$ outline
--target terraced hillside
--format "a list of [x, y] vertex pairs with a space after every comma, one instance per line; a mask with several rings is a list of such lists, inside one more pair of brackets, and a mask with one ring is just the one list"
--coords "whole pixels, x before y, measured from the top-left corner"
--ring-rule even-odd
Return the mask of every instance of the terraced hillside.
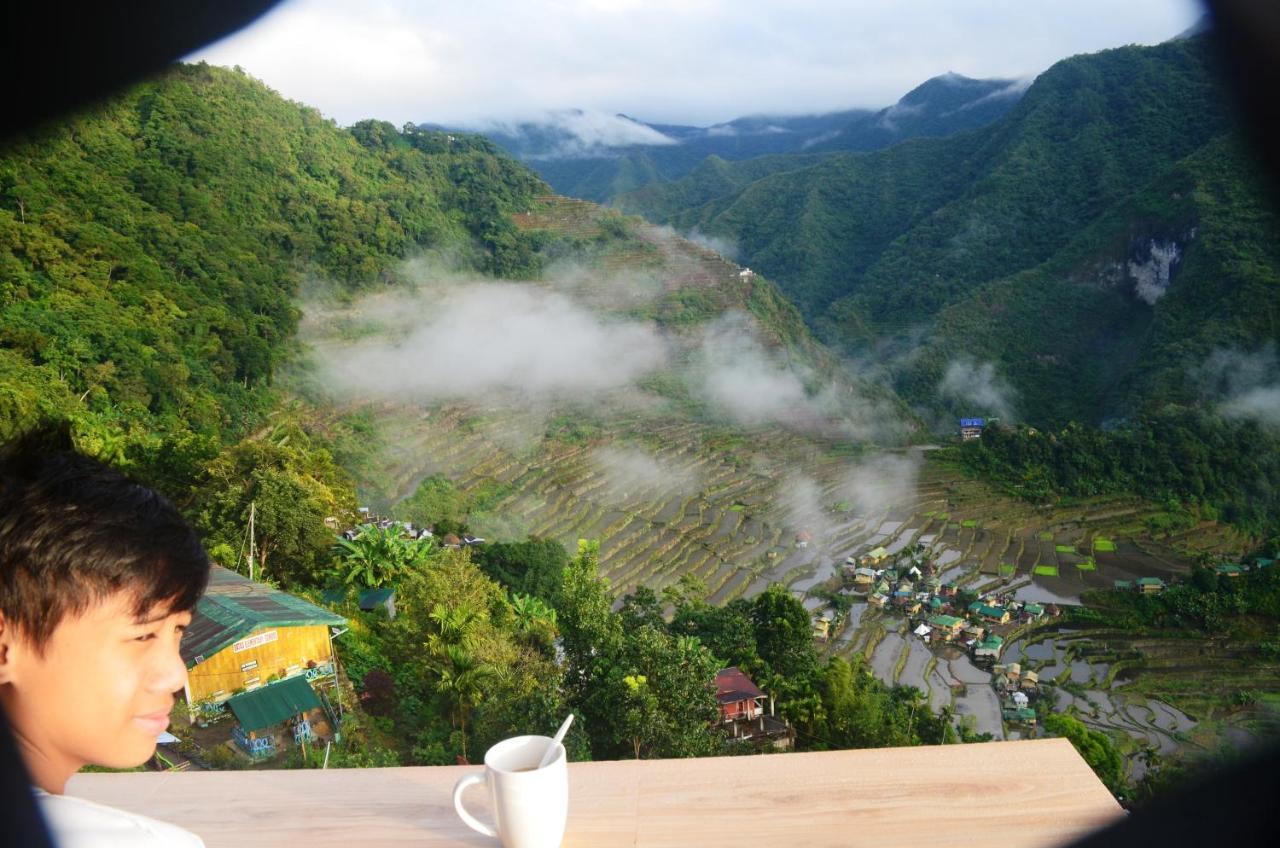
[[[768, 282], [708, 250], [664, 231], [584, 202], [546, 196], [515, 218], [519, 228], [542, 235], [550, 261], [544, 278], [529, 283], [619, 323], [606, 325], [608, 333], [631, 333], [638, 321], [657, 328], [666, 350], [660, 367], [623, 384], [568, 396], [486, 391], [438, 394], [411, 379], [414, 371], [445, 367], [437, 361], [408, 361], [399, 353], [377, 367], [402, 375], [395, 392], [350, 396], [328, 410], [334, 418], [359, 406], [370, 412], [382, 444], [359, 474], [363, 495], [375, 506], [392, 509], [431, 475], [445, 476], [478, 509], [469, 516], [470, 529], [489, 539], [540, 536], [573, 546], [580, 537], [601, 540], [600, 568], [619, 596], [642, 584], [659, 591], [691, 573], [701, 578], [713, 603], [754, 595], [776, 581], [789, 587], [817, 615], [842, 588], [838, 570], [845, 559], [883, 545], [891, 555], [922, 545], [944, 579], [981, 593], [996, 589], [1030, 600], [1077, 603], [1082, 590], [1133, 577], [1176, 574], [1189, 568], [1187, 550], [1229, 548], [1240, 541], [1213, 524], [1156, 542], [1146, 529], [1160, 508], [1134, 498], [1109, 498], [1049, 510], [996, 494], [926, 448], [884, 444], [913, 432], [910, 416], [886, 394], [845, 376]], [[863, 654], [881, 679], [920, 688], [936, 711], [946, 708], [997, 738], [1007, 734], [990, 675], [954, 648], [931, 647], [912, 636], [904, 618], [857, 602], [839, 621], [823, 647], [832, 654]], [[377, 316], [412, 309], [358, 303], [342, 313], [347, 335], [315, 316], [312, 343], [332, 358], [350, 354], [350, 337], [378, 337]], [[712, 377], [753, 362], [737, 392], [759, 404], [724, 405]], [[735, 316], [726, 357], [709, 354], [723, 339], [726, 316]], [[1129, 713], [1121, 730], [1160, 735]], [[448, 287], [433, 289], [432, 307], [448, 313]], [[1132, 749], [1166, 750], [1163, 739], [1145, 735]], [[1088, 719], [1102, 725], [1113, 713], [1100, 708]], [[431, 316], [401, 315], [403, 329]], [[477, 328], [478, 344], [501, 344]]]

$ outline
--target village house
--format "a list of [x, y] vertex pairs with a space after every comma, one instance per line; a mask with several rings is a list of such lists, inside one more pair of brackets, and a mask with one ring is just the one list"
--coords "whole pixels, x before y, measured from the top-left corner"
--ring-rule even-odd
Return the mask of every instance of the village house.
[[944, 641], [950, 641], [959, 635], [964, 624], [964, 619], [948, 615], [932, 615], [927, 620], [928, 624], [936, 630]]
[[790, 747], [791, 739], [790, 728], [772, 714], [772, 701], [767, 715], [764, 703], [768, 698], [747, 675], [735, 666], [718, 671], [715, 677], [716, 699], [719, 707], [720, 723], [722, 729], [730, 740], [770, 744], [777, 749], [784, 750]]
[[868, 603], [872, 606], [879, 608], [883, 608], [887, 605], [889, 598], [883, 593], [878, 591], [868, 596]]
[[295, 744], [333, 737], [334, 729], [324, 705], [304, 677], [292, 677], [269, 684], [261, 689], [234, 696], [225, 703], [238, 722], [232, 729], [232, 739], [252, 759], [266, 759], [274, 755], [291, 743]]
[[1215, 566], [1214, 570], [1219, 575], [1234, 579], [1240, 577], [1243, 573], [1243, 569], [1239, 564], [1224, 563]]
[[975, 660], [988, 660], [993, 661], [998, 660], [1003, 646], [1003, 638], [995, 634], [990, 634], [984, 639], [976, 644], [974, 650], [974, 656]]
[[1038, 680], [1038, 674], [1034, 671], [1029, 670], [1022, 673], [1020, 680], [1020, 687], [1024, 690], [1030, 690], [1034, 691], [1038, 690], [1039, 681]]
[[[321, 716], [314, 711], [323, 708], [331, 730], [336, 721], [323, 693], [334, 686], [335, 665], [331, 629], [345, 626], [346, 619], [307, 601], [246, 578], [221, 566], [213, 565], [206, 594], [200, 598], [179, 646], [189, 674], [184, 693], [192, 723], [215, 717], [229, 710], [239, 720], [237, 741], [250, 755], [261, 756], [283, 736], [314, 735]], [[273, 725], [258, 725], [264, 716], [280, 716], [283, 705], [307, 707], [278, 719]], [[276, 725], [288, 721], [295, 727], [287, 733]], [[299, 685], [314, 693], [310, 699], [303, 695]], [[265, 736], [273, 741], [247, 744]], [[277, 684], [297, 680], [284, 688]]]
[[812, 539], [812, 534], [806, 530], [801, 530], [795, 534], [794, 543], [796, 548], [807, 548]]
[[1137, 591], [1143, 594], [1155, 594], [1163, 591], [1165, 587], [1165, 583], [1162, 579], [1155, 577], [1143, 577], [1134, 581], [1134, 586]]
[[953, 582], [942, 583], [939, 592], [940, 595], [946, 598], [955, 597], [958, 592], [958, 586]]
[[876, 574], [875, 570], [868, 567], [857, 567], [854, 572], [854, 582], [855, 586], [863, 586], [869, 588], [875, 583], [876, 578]]
[[1002, 717], [1004, 721], [1011, 723], [1023, 724], [1029, 726], [1035, 726], [1037, 718], [1035, 711], [1029, 707], [1016, 707], [1011, 701], [1005, 703], [1002, 709]]
[[961, 418], [959, 422], [959, 433], [963, 441], [979, 439], [985, 423], [984, 419], [980, 418]]
[[913, 631], [914, 635], [926, 642], [930, 642], [931, 640], [932, 629], [926, 623], [920, 623]]
[[834, 614], [832, 610], [828, 608], [814, 614], [814, 623], [813, 634], [816, 639], [822, 642], [826, 642], [829, 638], [831, 629], [834, 619]]
[[1022, 608], [1020, 616], [1024, 622], [1036, 621], [1042, 618], [1045, 614], [1045, 609], [1042, 605], [1035, 603], [1027, 603]]
[[983, 639], [986, 633], [986, 629], [979, 624], [965, 621], [962, 626], [962, 631], [965, 638], [977, 641]]
[[985, 621], [997, 624], [1007, 624], [1011, 618], [1007, 608], [991, 606], [978, 600], [969, 606], [969, 614], [976, 615]]
[[889, 557], [886, 547], [881, 546], [875, 548], [863, 555], [859, 559], [859, 564], [866, 566], [874, 566], [879, 564]]

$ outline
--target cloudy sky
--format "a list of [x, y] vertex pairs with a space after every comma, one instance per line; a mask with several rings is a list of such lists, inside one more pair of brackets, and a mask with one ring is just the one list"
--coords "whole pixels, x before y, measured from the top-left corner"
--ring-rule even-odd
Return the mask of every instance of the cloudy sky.
[[289, 98], [312, 105], [344, 125], [370, 116], [387, 120], [463, 124], [531, 117], [547, 110], [581, 108], [609, 113], [624, 112], [647, 121], [707, 125], [748, 114], [794, 114], [888, 105], [924, 79], [949, 71], [973, 77], [1019, 78], [1034, 75], [1063, 57], [1131, 43], [1154, 44], [1191, 27], [1202, 11], [1198, 0], [523, 0], [360, 0], [287, 0], [253, 26], [188, 58], [243, 68]]

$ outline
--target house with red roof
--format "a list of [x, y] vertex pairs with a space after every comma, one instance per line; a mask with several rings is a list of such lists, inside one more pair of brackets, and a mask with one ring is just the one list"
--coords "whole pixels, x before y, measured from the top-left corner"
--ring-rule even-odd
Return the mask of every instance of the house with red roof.
[[767, 715], [765, 702], [772, 700], [745, 674], [735, 666], [718, 671], [715, 678], [716, 699], [719, 707], [721, 728], [731, 740], [770, 743], [776, 748], [785, 750], [790, 747], [792, 735], [789, 725], [773, 715], [771, 702]]

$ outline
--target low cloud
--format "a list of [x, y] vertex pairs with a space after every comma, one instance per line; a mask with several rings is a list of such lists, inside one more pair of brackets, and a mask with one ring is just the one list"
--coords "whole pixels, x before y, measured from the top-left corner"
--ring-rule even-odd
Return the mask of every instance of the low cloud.
[[919, 451], [912, 451], [905, 454], [880, 454], [855, 465], [843, 473], [837, 487], [837, 494], [841, 500], [847, 503], [851, 512], [859, 516], [866, 516], [911, 504], [916, 496], [920, 469], [922, 462]]
[[359, 327], [363, 321], [377, 332], [358, 332], [355, 339], [313, 338], [314, 357], [325, 382], [339, 397], [425, 401], [462, 400], [486, 402], [501, 399], [535, 405], [541, 401], [588, 399], [599, 393], [622, 388], [667, 363], [667, 346], [654, 326], [641, 322], [605, 319], [557, 292], [529, 284], [454, 281], [410, 294], [400, 293], [370, 298], [346, 310], [342, 320]]
[[551, 159], [614, 155], [616, 150], [635, 146], [662, 146], [678, 144], [676, 140], [649, 126], [622, 115], [579, 109], [546, 111], [529, 121], [517, 123], [494, 123], [477, 127], [482, 131], [495, 130], [520, 139], [527, 147], [524, 156], [528, 159]]
[[1253, 353], [1232, 349], [1220, 349], [1213, 352], [1202, 366], [1192, 371], [1192, 380], [1199, 384], [1202, 394], [1214, 404], [1219, 413], [1228, 418], [1254, 421], [1269, 428], [1280, 430], [1280, 360], [1274, 343], [1268, 343]]
[[897, 119], [911, 116], [922, 113], [925, 108], [924, 104], [910, 104], [899, 102], [882, 112], [876, 126], [891, 132], [898, 132]]
[[957, 406], [965, 408], [971, 415], [983, 414], [1011, 421], [1015, 416], [1014, 398], [1016, 393], [1009, 383], [998, 375], [994, 363], [977, 361], [967, 356], [951, 361], [938, 388], [940, 395]]
[[1012, 81], [1007, 85], [960, 106], [957, 111], [970, 109], [991, 101], [1020, 97], [1027, 91], [1037, 78], [1039, 74], [1031, 74]]
[[731, 238], [706, 234], [696, 227], [683, 237], [689, 241], [709, 249], [730, 260], [736, 261], [738, 256], [738, 244]]
[[678, 467], [667, 461], [637, 448], [625, 447], [604, 447], [591, 451], [591, 464], [605, 480], [606, 489], [611, 499], [619, 502], [650, 501], [670, 498], [674, 493], [691, 494], [701, 480], [700, 475], [694, 469]]
[[[810, 476], [794, 472], [786, 475], [779, 487], [775, 506], [784, 527], [792, 534], [808, 533], [815, 544], [822, 545], [832, 530], [833, 522], [822, 486]], [[784, 537], [784, 544], [792, 540]]]
[[712, 406], [738, 423], [753, 427], [775, 423], [805, 430], [819, 429], [826, 416], [820, 399], [807, 391], [800, 371], [793, 367], [778, 353], [766, 350], [754, 333], [752, 322], [741, 313], [726, 315], [713, 323], [706, 331], [701, 348], [701, 387]]
[[706, 327], [691, 369], [690, 384], [712, 408], [736, 424], [748, 427], [779, 425], [798, 432], [837, 438], [888, 443], [899, 441], [909, 429], [898, 410], [884, 400], [862, 390], [856, 383], [826, 379], [802, 363], [795, 362], [781, 349], [768, 349], [757, 335], [753, 319], [744, 313], [728, 312]]

